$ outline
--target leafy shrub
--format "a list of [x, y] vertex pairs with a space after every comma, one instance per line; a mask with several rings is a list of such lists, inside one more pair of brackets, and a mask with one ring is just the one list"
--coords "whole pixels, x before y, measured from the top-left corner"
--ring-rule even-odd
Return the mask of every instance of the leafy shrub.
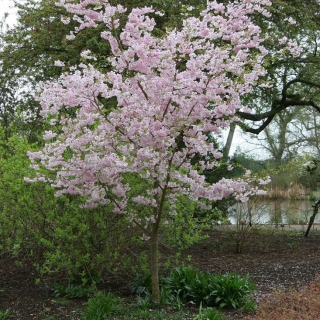
[[163, 233], [163, 241], [169, 246], [179, 251], [186, 248], [199, 241], [207, 237], [204, 231], [210, 227], [213, 221], [220, 220], [216, 218], [221, 213], [216, 210], [206, 211], [207, 214], [199, 215], [195, 212], [199, 209], [197, 202], [189, 200], [185, 195], [180, 195], [175, 203], [176, 211], [176, 215], [167, 217], [168, 223], [164, 228], [162, 227], [161, 233]]
[[94, 285], [88, 287], [82, 284], [74, 284], [70, 283], [66, 286], [62, 285], [57, 285], [57, 284], [53, 286], [54, 291], [53, 293], [55, 297], [64, 297], [69, 299], [84, 298], [89, 296], [95, 292], [96, 288]]
[[192, 287], [198, 272], [194, 268], [190, 267], [178, 267], [173, 269], [167, 277], [162, 279], [161, 282], [162, 287], [170, 291], [172, 296], [182, 299], [185, 303], [193, 300], [192, 292]]
[[90, 320], [101, 320], [105, 319], [110, 315], [121, 310], [121, 306], [120, 304], [121, 300], [113, 295], [114, 294], [110, 293], [105, 294], [99, 291], [96, 295], [89, 299], [87, 303], [86, 302], [86, 307], [84, 311], [84, 315], [85, 319]]
[[197, 272], [195, 279], [191, 286], [191, 294], [195, 302], [195, 303], [199, 304], [208, 305], [212, 305], [212, 302], [214, 298], [215, 290], [214, 282], [215, 276], [209, 273], [201, 272]]
[[144, 297], [138, 296], [136, 302], [133, 303], [132, 306], [139, 309], [140, 310], [145, 310], [149, 309], [152, 305], [152, 298], [151, 294], [148, 294]]
[[243, 303], [242, 308], [241, 306], [241, 311], [246, 312], [253, 312], [257, 311], [258, 307], [257, 306], [256, 300], [253, 298], [246, 298]]
[[213, 308], [208, 308], [207, 310], [206, 308], [203, 314], [203, 318], [201, 319], [208, 320], [224, 320], [225, 318], [217, 309]]
[[133, 281], [131, 285], [131, 291], [132, 293], [136, 293], [140, 295], [142, 293], [147, 293], [151, 292], [151, 276], [150, 274], [144, 275], [146, 274], [137, 274]]
[[[120, 269], [131, 268], [130, 260], [132, 256], [130, 248], [131, 240], [137, 233], [134, 228], [128, 228], [127, 217], [110, 215], [107, 207], [92, 209], [87, 209], [80, 207], [84, 200], [76, 196], [66, 195], [55, 197], [55, 190], [49, 184], [37, 183], [28, 183], [23, 179], [33, 175], [27, 155], [27, 151], [31, 149], [36, 150], [37, 146], [30, 145], [26, 140], [19, 137], [13, 136], [0, 145], [0, 196], [1, 200], [0, 231], [0, 252], [22, 258], [26, 255], [31, 255], [35, 258], [41, 257], [37, 266], [38, 270], [42, 275], [62, 272], [68, 275], [67, 281], [79, 280], [85, 275], [92, 277], [100, 276], [105, 271], [116, 273]], [[2, 133], [0, 128], [0, 139], [2, 139]]]
[[249, 281], [249, 277], [247, 276], [242, 277], [239, 275], [233, 273], [229, 273], [225, 275], [216, 275], [214, 281], [214, 291], [215, 301], [214, 299], [215, 304], [222, 308], [224, 307], [229, 308], [236, 308], [242, 306], [245, 300], [246, 296], [253, 292], [255, 285]]
[[173, 301], [171, 291], [163, 287], [160, 287], [160, 304], [172, 304]]
[[[132, 305], [143, 309], [144, 309], [144, 306], [150, 307], [152, 303], [151, 286], [151, 275], [138, 274], [134, 279], [131, 285], [131, 292], [138, 295], [137, 300], [138, 301]], [[166, 288], [162, 287], [160, 287], [160, 304], [172, 304], [175, 299], [174, 299], [172, 294], [170, 290]]]
[[206, 306], [216, 306], [228, 308], [235, 308], [240, 307], [243, 305], [248, 294], [252, 293], [255, 287], [253, 283], [249, 282], [249, 277], [247, 276], [243, 277], [239, 275], [231, 273], [224, 275], [214, 275], [207, 272], [198, 271], [191, 267], [179, 267], [172, 270], [168, 277], [161, 280], [162, 287], [170, 291], [172, 296], [180, 299], [184, 303], [195, 303], [199, 305], [202, 304]]
[[223, 320], [225, 319], [224, 315], [220, 313], [217, 309], [213, 308], [209, 308], [202, 310], [202, 304], [200, 307], [199, 314], [193, 319], [196, 320]]

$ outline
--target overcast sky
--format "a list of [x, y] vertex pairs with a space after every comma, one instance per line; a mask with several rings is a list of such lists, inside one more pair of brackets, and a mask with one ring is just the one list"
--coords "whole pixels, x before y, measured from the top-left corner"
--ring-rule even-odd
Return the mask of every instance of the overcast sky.
[[3, 17], [5, 13], [9, 13], [8, 22], [8, 23], [13, 24], [15, 20], [15, 11], [16, 11], [13, 7], [13, 1], [11, 0], [0, 0], [0, 15], [1, 19]]

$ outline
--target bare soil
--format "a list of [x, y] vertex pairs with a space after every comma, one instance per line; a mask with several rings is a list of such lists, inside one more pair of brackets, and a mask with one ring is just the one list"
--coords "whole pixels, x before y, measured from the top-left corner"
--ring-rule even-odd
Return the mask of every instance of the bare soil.
[[[249, 274], [252, 282], [256, 284], [256, 297], [259, 304], [265, 304], [268, 299], [274, 299], [274, 292], [299, 292], [311, 283], [317, 283], [320, 275], [320, 232], [311, 232], [308, 238], [304, 238], [303, 233], [283, 231], [271, 232], [252, 230], [246, 233], [243, 244], [240, 248], [242, 253], [236, 253], [237, 249], [236, 242], [241, 243], [241, 234], [234, 232], [223, 232], [218, 229], [209, 232], [209, 237], [185, 251], [182, 258], [192, 257], [190, 264], [201, 270], [223, 274], [229, 272], [235, 272], [242, 275]], [[5, 319], [26, 320], [32, 319], [51, 320], [81, 319], [81, 309], [85, 300], [78, 299], [68, 300], [54, 297], [52, 291], [43, 284], [35, 284], [38, 275], [33, 265], [34, 261], [25, 259], [20, 266], [14, 259], [4, 258], [0, 261], [0, 313], [10, 309], [10, 316]], [[118, 295], [130, 297], [130, 289], [127, 279], [121, 278], [112, 278], [108, 277], [103, 284], [104, 289], [113, 291]], [[237, 311], [226, 313], [230, 319], [240, 319], [245, 316]], [[253, 314], [245, 319], [262, 319]], [[299, 319], [310, 319], [305, 317]]]

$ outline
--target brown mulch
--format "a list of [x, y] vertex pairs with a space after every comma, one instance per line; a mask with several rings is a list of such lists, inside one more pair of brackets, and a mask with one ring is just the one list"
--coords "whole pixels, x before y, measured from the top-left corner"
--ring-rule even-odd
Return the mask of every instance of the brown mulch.
[[[241, 254], [236, 254], [236, 241], [240, 236], [234, 232], [221, 232], [218, 230], [210, 232], [210, 237], [184, 251], [182, 259], [192, 255], [191, 264], [199, 269], [216, 273], [234, 272], [243, 275], [249, 274], [252, 280], [256, 285], [256, 296], [258, 301], [265, 299], [273, 292], [298, 289], [319, 278], [320, 274], [320, 233], [316, 232], [310, 234], [308, 238], [304, 238], [302, 233], [283, 232], [279, 231], [273, 234], [264, 232], [251, 232], [247, 234]], [[3, 258], [0, 262], [0, 313], [10, 309], [10, 315], [7, 319], [24, 320], [34, 319], [49, 320], [80, 319], [81, 309], [85, 301], [80, 299], [67, 301], [53, 296], [52, 291], [44, 284], [36, 284], [36, 280], [39, 276], [33, 266], [33, 261], [25, 259], [20, 267], [13, 259]], [[116, 279], [108, 279], [104, 284], [105, 289], [116, 290], [116, 294], [126, 295], [131, 291], [125, 282], [120, 282]]]

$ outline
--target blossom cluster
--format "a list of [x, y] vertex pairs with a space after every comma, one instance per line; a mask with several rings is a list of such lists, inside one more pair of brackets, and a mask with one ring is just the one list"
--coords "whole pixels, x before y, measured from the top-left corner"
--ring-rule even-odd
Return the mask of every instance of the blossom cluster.
[[[246, 201], [250, 195], [263, 193], [257, 188], [251, 188], [249, 178], [235, 180], [223, 179], [213, 184], [207, 183], [202, 172], [218, 166], [221, 154], [207, 136], [217, 134], [235, 120], [235, 112], [242, 107], [241, 96], [250, 92], [257, 81], [265, 72], [261, 66], [263, 59], [268, 52], [264, 46], [260, 28], [251, 21], [250, 14], [257, 12], [267, 15], [265, 8], [271, 2], [264, 0], [250, 0], [236, 1], [225, 6], [212, 0], [199, 17], [192, 17], [185, 20], [181, 29], [172, 30], [162, 37], [156, 37], [153, 33], [155, 22], [149, 13], [158, 14], [151, 8], [133, 9], [121, 30], [119, 18], [126, 11], [121, 5], [113, 6], [106, 0], [61, 0], [58, 4], [73, 14], [79, 25], [71, 34], [70, 39], [86, 28], [93, 28], [102, 22], [106, 29], [100, 36], [110, 43], [111, 51], [109, 59], [111, 70], [103, 73], [88, 63], [73, 67], [56, 81], [44, 83], [39, 100], [42, 107], [42, 115], [51, 119], [52, 123], [58, 122], [60, 126], [44, 133], [45, 147], [41, 152], [29, 153], [31, 162], [55, 173], [55, 178], [50, 180], [39, 173], [34, 180], [47, 180], [58, 190], [57, 194], [77, 194], [86, 198], [88, 207], [103, 205], [109, 206], [114, 213], [126, 214], [136, 223], [145, 225], [157, 223], [164, 213], [164, 200], [171, 215], [175, 212], [174, 206], [177, 195], [184, 194], [196, 202], [205, 199], [214, 201], [233, 195], [240, 201]], [[82, 58], [89, 60], [96, 59], [89, 50], [82, 52]], [[130, 178], [144, 186], [136, 191], [130, 182]], [[195, 157], [203, 159], [198, 163], [198, 170], [194, 165]], [[64, 66], [63, 62], [57, 61], [56, 66]], [[138, 215], [142, 212], [146, 215], [143, 219]], [[112, 101], [117, 101], [111, 109]]]

